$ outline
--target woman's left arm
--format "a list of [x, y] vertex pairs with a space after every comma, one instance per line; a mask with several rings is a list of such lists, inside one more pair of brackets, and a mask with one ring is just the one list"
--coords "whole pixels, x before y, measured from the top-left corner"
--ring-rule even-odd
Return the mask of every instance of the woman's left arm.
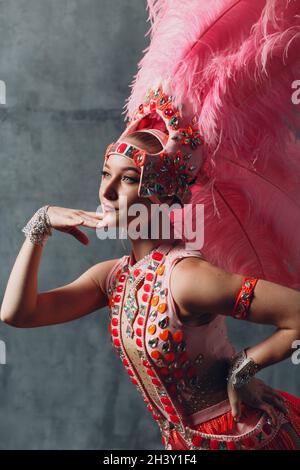
[[[272, 335], [256, 345], [247, 348], [247, 354], [262, 368], [286, 359], [293, 353], [292, 345], [295, 340], [300, 339], [300, 292], [296, 290], [271, 282], [259, 278], [252, 292], [251, 302], [243, 319], [247, 321], [262, 324], [274, 325], [278, 328]], [[175, 300], [188, 317], [196, 317], [205, 314], [220, 314], [234, 317], [234, 308], [242, 287], [245, 276], [230, 273], [207, 262], [196, 258], [186, 258], [177, 265], [176, 277], [174, 277], [173, 288]]]
[[[185, 258], [175, 266], [172, 284], [172, 288], [174, 299], [184, 316], [191, 318], [201, 317], [201, 315], [219, 314], [241, 318], [249, 322], [274, 325], [278, 328], [273, 334], [258, 344], [246, 348], [247, 358], [252, 358], [260, 369], [281, 361], [292, 355], [294, 341], [300, 339], [300, 293], [296, 290], [271, 282], [262, 279], [252, 278], [252, 288], [249, 289], [250, 295], [245, 307], [241, 309], [242, 315], [238, 312], [241, 301], [241, 296], [245, 288], [245, 276], [237, 274], [232, 274], [205, 261], [197, 258]], [[274, 409], [276, 407], [283, 411], [282, 398], [278, 393], [259, 379], [254, 378], [250, 382], [238, 389], [236, 389], [228, 382], [228, 394], [233, 416], [238, 421], [241, 415], [241, 402], [243, 401], [251, 406], [259, 408], [267, 412], [275, 425], [277, 421], [277, 416]]]

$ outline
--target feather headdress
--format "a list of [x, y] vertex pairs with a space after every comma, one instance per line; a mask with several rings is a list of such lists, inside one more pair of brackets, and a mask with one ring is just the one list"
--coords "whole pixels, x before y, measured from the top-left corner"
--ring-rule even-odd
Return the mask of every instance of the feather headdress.
[[300, 128], [300, 107], [293, 98], [295, 84], [300, 77], [300, 0], [152, 0], [148, 0], [150, 26], [150, 44], [138, 66], [138, 70], [131, 85], [132, 91], [125, 104], [124, 114], [129, 123], [136, 118], [137, 109], [144, 102], [147, 91], [161, 86], [165, 92], [171, 95], [175, 105], [194, 118], [194, 122], [204, 140], [201, 164], [197, 170], [197, 179], [192, 189], [192, 204], [204, 203], [204, 245], [201, 250], [207, 260], [229, 271], [259, 277], [300, 289], [300, 153], [297, 132]]

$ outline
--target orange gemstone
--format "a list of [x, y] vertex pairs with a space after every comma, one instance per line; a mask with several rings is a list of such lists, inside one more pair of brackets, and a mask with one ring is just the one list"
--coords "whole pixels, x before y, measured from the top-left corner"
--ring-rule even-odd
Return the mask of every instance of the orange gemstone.
[[164, 313], [165, 312], [167, 308], [167, 304], [165, 303], [160, 304], [157, 308], [157, 309], [160, 313]]
[[161, 340], [166, 341], [168, 339], [169, 335], [169, 330], [166, 329], [162, 331], [159, 335], [160, 339], [163, 339]]
[[157, 272], [158, 275], [162, 275], [164, 273], [165, 269], [165, 265], [162, 265], [158, 267], [156, 272]]
[[153, 296], [151, 300], [151, 304], [152, 306], [156, 306], [157, 305], [159, 300], [159, 296], [155, 295], [157, 296]]
[[160, 355], [160, 352], [157, 350], [155, 350], [151, 352], [151, 357], [155, 359], [159, 359]]
[[173, 335], [173, 337], [174, 341], [179, 343], [180, 342], [181, 342], [183, 338], [183, 334], [182, 330], [177, 330]]
[[149, 334], [153, 335], [156, 331], [156, 326], [157, 325], [153, 324], [149, 326], [148, 329]]

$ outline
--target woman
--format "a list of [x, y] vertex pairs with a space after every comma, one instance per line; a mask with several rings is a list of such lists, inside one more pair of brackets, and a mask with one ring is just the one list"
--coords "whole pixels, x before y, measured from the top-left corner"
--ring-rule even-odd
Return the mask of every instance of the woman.
[[[290, 98], [291, 79], [296, 78], [300, 68], [298, 49], [299, 17], [296, 3], [282, 0], [254, 0], [250, 2], [195, 0], [171, 2], [148, 0], [152, 22], [150, 46], [142, 60], [127, 107], [128, 126], [116, 143], [110, 144], [106, 152], [99, 197], [105, 214], [49, 206], [42, 207], [23, 229], [26, 239], [11, 273], [1, 310], [1, 318], [9, 324], [20, 327], [33, 327], [69, 321], [108, 305], [111, 311], [110, 330], [113, 344], [133, 382], [141, 392], [149, 410], [161, 429], [163, 442], [167, 449], [209, 449], [213, 450], [300, 449], [300, 399], [280, 390], [274, 390], [255, 377], [256, 372], [292, 355], [294, 341], [300, 338], [298, 276], [299, 204], [299, 148], [291, 136], [300, 125]], [[41, 252], [52, 228], [70, 233], [84, 244], [88, 238], [78, 229], [80, 225], [92, 228], [119, 227], [127, 230], [132, 244], [131, 255], [97, 264], [72, 283], [48, 292], [36, 293], [36, 281]], [[228, 315], [241, 320], [277, 326], [276, 332], [264, 341], [237, 353], [227, 338], [225, 320]], [[205, 206], [204, 232], [206, 241], [203, 246], [187, 247], [188, 235], [181, 230], [194, 212], [185, 214], [185, 203], [191, 203], [193, 210], [199, 203]], [[165, 204], [171, 208], [174, 202], [181, 204], [168, 217], [172, 229], [167, 238], [157, 218], [158, 209]], [[217, 181], [215, 192], [222, 206], [220, 223], [213, 217], [209, 182]], [[143, 230], [158, 226], [158, 236], [144, 236]], [[135, 217], [136, 204], [145, 209], [142, 217]], [[253, 168], [254, 160], [258, 160], [258, 168]], [[275, 278], [283, 282], [270, 282]]]
[[[240, 295], [246, 284], [243, 275], [231, 274], [206, 262], [198, 250], [187, 250], [181, 240], [172, 237], [164, 241], [161, 231], [157, 239], [131, 239], [132, 255], [99, 263], [92, 267], [70, 284], [47, 292], [38, 293], [36, 281], [43, 247], [53, 228], [71, 234], [84, 244], [89, 240], [77, 227], [84, 226], [89, 228], [119, 226], [123, 210], [127, 213], [134, 204], [143, 204], [149, 213], [146, 224], [149, 229], [155, 221], [150, 207], [155, 203], [139, 196], [140, 168], [117, 153], [111, 153], [105, 162], [99, 196], [104, 214], [51, 206], [37, 212], [24, 229], [26, 238], [10, 275], [1, 310], [1, 319], [14, 327], [34, 327], [67, 322], [109, 305], [111, 310], [110, 330], [113, 344], [133, 382], [141, 392], [149, 410], [160, 427], [164, 444], [167, 449], [225, 449], [300, 449], [300, 400], [284, 391], [276, 391], [254, 376], [257, 370], [280, 361], [291, 355], [291, 343], [300, 337], [299, 307], [300, 292], [260, 279], [256, 281], [253, 301], [244, 310], [244, 319], [251, 322], [276, 325], [278, 329], [270, 338], [247, 350], [247, 357], [252, 357], [257, 367], [254, 371], [249, 369], [243, 377], [244, 383], [236, 384], [241, 379], [231, 371], [229, 366], [234, 364], [236, 353], [227, 336], [225, 318], [226, 314], [238, 317], [238, 307], [241, 303]], [[142, 132], [126, 138], [127, 143], [151, 154], [161, 150], [161, 142]], [[123, 209], [120, 204], [122, 197], [127, 199], [127, 207]], [[135, 218], [128, 217], [128, 229]], [[46, 220], [40, 217], [41, 212], [46, 216]], [[254, 278], [248, 278], [254, 285]]]

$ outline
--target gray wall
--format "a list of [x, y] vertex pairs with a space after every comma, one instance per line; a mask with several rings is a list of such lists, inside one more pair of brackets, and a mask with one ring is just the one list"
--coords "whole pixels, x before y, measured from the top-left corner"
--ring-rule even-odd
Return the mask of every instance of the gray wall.
[[[49, 204], [95, 211], [99, 203], [98, 192], [103, 156], [106, 147], [123, 129], [122, 109], [136, 65], [147, 43], [144, 33], [148, 30], [144, 0], [9, 0], [0, 2], [0, 78], [7, 84], [7, 104], [0, 106], [0, 163], [1, 175], [0, 198], [1, 223], [0, 260], [0, 290], [2, 298], [11, 269], [24, 239], [21, 229], [39, 206]], [[0, 323], [0, 339], [5, 341], [7, 350], [7, 365], [0, 365], [0, 449], [162, 449], [159, 430], [112, 348], [108, 332], [108, 313], [105, 309], [73, 322], [44, 328], [18, 329]], [[49, 239], [42, 256], [39, 278], [39, 291], [49, 290], [72, 281], [92, 265], [100, 261], [129, 253], [129, 244], [124, 248], [120, 241], [100, 241], [92, 230], [84, 229], [90, 239], [90, 246], [84, 246], [70, 236], [57, 232]], [[260, 373], [272, 385], [290, 392], [299, 394], [300, 382], [296, 382], [296, 368], [287, 360]], [[238, 348], [257, 342], [273, 329], [241, 323], [238, 328], [230, 322], [230, 335]]]

